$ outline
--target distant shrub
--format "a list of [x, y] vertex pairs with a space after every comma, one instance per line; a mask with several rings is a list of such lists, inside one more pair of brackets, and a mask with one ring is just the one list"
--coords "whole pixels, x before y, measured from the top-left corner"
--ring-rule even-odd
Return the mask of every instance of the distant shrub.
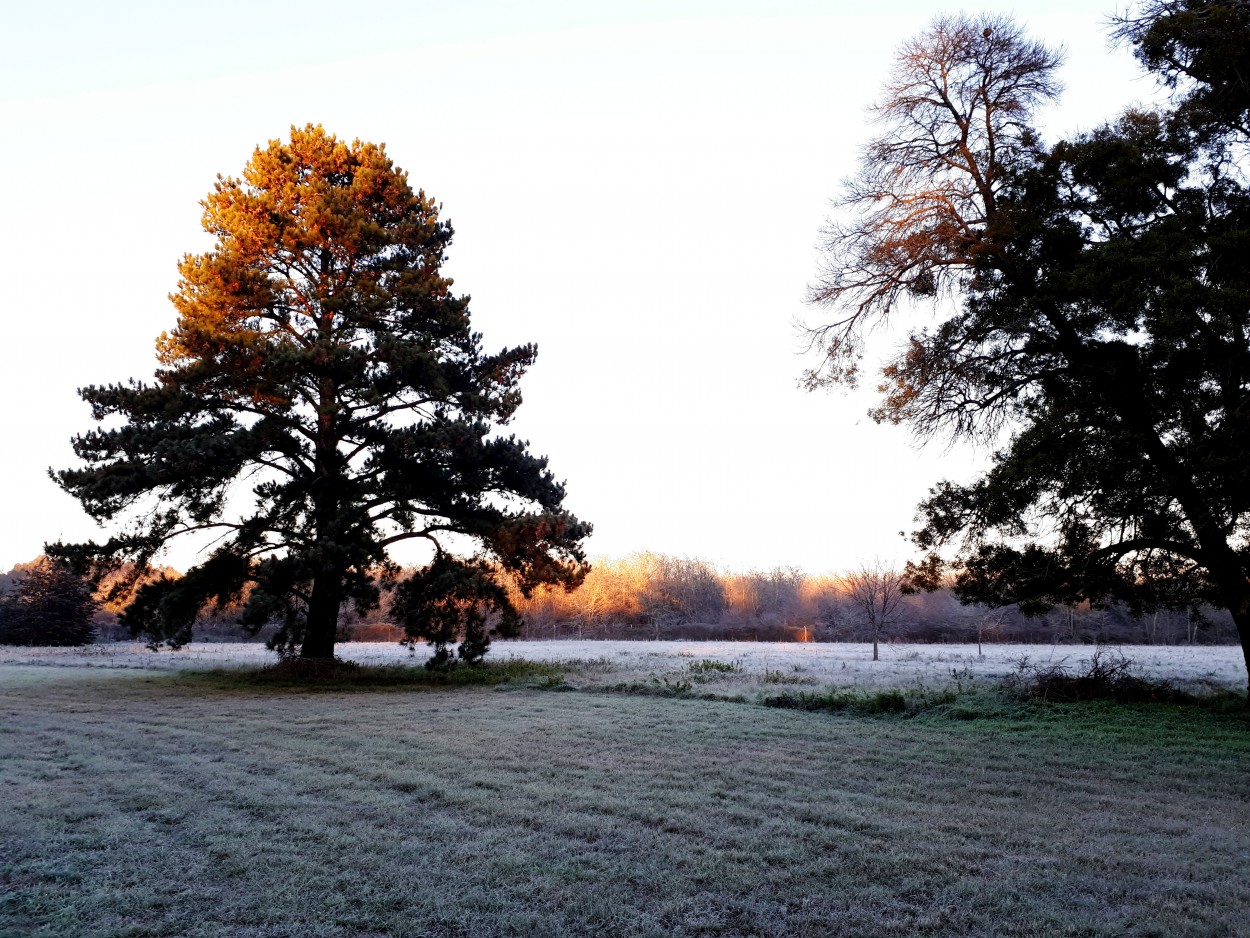
[[1132, 661], [1120, 653], [1098, 648], [1083, 671], [1073, 672], [1059, 664], [1041, 666], [1032, 664], [1025, 657], [1019, 661], [1016, 672], [1004, 681], [1005, 690], [1018, 699], [1066, 703], [1093, 700], [1110, 700], [1123, 703], [1163, 702], [1170, 703], [1191, 701], [1193, 696], [1178, 689], [1168, 681], [1148, 679], [1132, 673]]
[[0, 644], [35, 646], [79, 646], [92, 643], [97, 635], [93, 617], [100, 604], [93, 596], [89, 585], [66, 566], [44, 558], [33, 565], [12, 591], [0, 599]]

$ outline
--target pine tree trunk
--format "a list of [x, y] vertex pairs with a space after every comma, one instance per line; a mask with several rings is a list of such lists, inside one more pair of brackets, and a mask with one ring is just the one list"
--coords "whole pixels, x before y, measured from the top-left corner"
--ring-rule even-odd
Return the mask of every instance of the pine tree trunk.
[[339, 612], [342, 600], [342, 576], [335, 571], [323, 570], [316, 575], [309, 603], [305, 634], [300, 657], [304, 659], [333, 659]]
[[1247, 672], [1247, 705], [1250, 706], [1250, 597], [1235, 605], [1230, 604], [1229, 612], [1232, 616], [1239, 637]]
[[[335, 428], [336, 387], [332, 378], [324, 375], [320, 380], [320, 405], [318, 414], [316, 474], [313, 497], [317, 539], [316, 549], [323, 556], [317, 567], [309, 601], [304, 644], [300, 652], [303, 659], [333, 659], [339, 611], [343, 598], [343, 571], [325, 559], [327, 552], [332, 554], [341, 534], [338, 524], [340, 465]], [[324, 315], [319, 320], [318, 329], [322, 340], [328, 345], [332, 343], [332, 316]], [[320, 264], [323, 277], [329, 275], [332, 266], [329, 251], [320, 249]]]

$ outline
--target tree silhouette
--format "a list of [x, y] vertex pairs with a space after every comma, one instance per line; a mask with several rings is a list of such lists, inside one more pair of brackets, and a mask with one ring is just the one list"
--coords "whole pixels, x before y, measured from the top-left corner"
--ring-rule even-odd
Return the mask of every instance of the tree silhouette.
[[93, 643], [97, 634], [92, 618], [100, 605], [93, 596], [91, 586], [65, 564], [42, 558], [29, 567], [10, 593], [0, 598], [0, 644], [22, 645], [77, 646]]
[[99, 522], [129, 522], [104, 544], [54, 545], [49, 549], [99, 577], [124, 564], [141, 573], [169, 540], [198, 531], [220, 537], [210, 555], [179, 579], [165, 577], [139, 587], [121, 619], [137, 632], [176, 645], [190, 640], [192, 623], [204, 606], [246, 599], [241, 620], [253, 628], [277, 621], [274, 647], [314, 659], [332, 658], [340, 607], [351, 601], [362, 613], [376, 605], [398, 571], [388, 552], [399, 541], [422, 540], [433, 554], [430, 567], [400, 586], [399, 616], [410, 637], [432, 641], [445, 661], [447, 643], [462, 636], [461, 656], [474, 660], [484, 653], [492, 623], [511, 631], [520, 623], [500, 578], [511, 577], [525, 596], [540, 583], [574, 587], [586, 572], [581, 543], [591, 528], [562, 509], [564, 488], [524, 442], [498, 432], [522, 402], [517, 383], [537, 353], [531, 344], [486, 355], [470, 323], [467, 297], [455, 295], [441, 269], [453, 231], [432, 199], [414, 190], [380, 145], [344, 142], [311, 125], [255, 151], [240, 179], [221, 177], [204, 202], [203, 227], [217, 239], [213, 250], [181, 259], [175, 328], [159, 337], [156, 382], [84, 388], [95, 420], [121, 421], [73, 439], [84, 465], [54, 475]]
[[[1250, 191], [1245, 182], [1245, 101], [1239, 90], [1218, 85], [1236, 70], [1187, 71], [1184, 63], [1205, 60], [1204, 44], [1215, 36], [1193, 12], [1219, 10], [1221, 47], [1234, 26], [1244, 49], [1250, 42], [1250, 14], [1243, 3], [1154, 3], [1125, 35], [1143, 50], [1141, 59], [1154, 68], [1159, 60], [1148, 39], [1164, 29], [1173, 44], [1165, 77], [1177, 83], [1177, 103], [1161, 112], [1130, 111], [1107, 127], [1019, 158], [1006, 169], [965, 263], [961, 307], [929, 328], [918, 329], [884, 370], [884, 399], [875, 417], [907, 424], [922, 436], [977, 437], [997, 442], [991, 470], [970, 484], [940, 483], [922, 505], [916, 544], [932, 553], [910, 570], [913, 584], [934, 589], [951, 570], [961, 599], [1039, 612], [1058, 604], [1123, 600], [1136, 610], [1210, 602], [1228, 609], [1237, 625], [1250, 672], [1250, 491], [1245, 482], [1250, 453]], [[838, 309], [856, 301], [846, 292], [829, 296]], [[948, 564], [938, 552], [949, 545], [959, 552]]]

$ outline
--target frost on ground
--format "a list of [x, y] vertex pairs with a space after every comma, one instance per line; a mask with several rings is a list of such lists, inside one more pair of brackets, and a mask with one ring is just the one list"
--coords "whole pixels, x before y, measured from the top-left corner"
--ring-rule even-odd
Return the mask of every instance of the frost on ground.
[[[739, 684], [772, 684], [866, 688], [924, 686], [936, 688], [958, 682], [998, 680], [1016, 670], [1022, 658], [1035, 665], [1058, 664], [1072, 670], [1084, 669], [1096, 650], [1093, 646], [1002, 644], [984, 644], [980, 656], [975, 644], [907, 644], [882, 646], [880, 661], [871, 661], [871, 645], [853, 643], [762, 643], [750, 642], [521, 640], [496, 642], [489, 657], [568, 662], [583, 682], [614, 683], [693, 674]], [[0, 663], [104, 668], [193, 669], [258, 666], [277, 659], [259, 643], [194, 643], [181, 650], [150, 651], [140, 642], [120, 642], [76, 648], [36, 648], [0, 647]], [[1247, 676], [1241, 649], [1235, 646], [1134, 646], [1111, 648], [1127, 657], [1141, 676], [1170, 680], [1183, 687], [1245, 687]], [[395, 643], [341, 643], [336, 650], [341, 658], [368, 664], [423, 664], [429, 653], [423, 646], [413, 652]], [[731, 667], [724, 669], [703, 665], [710, 660]]]

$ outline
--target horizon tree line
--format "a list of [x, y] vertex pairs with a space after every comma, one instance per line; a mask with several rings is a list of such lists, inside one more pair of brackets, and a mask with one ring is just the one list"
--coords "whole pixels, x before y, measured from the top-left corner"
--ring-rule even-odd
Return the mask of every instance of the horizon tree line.
[[[907, 595], [899, 587], [901, 570], [873, 561], [845, 574], [808, 573], [799, 568], [782, 566], [761, 570], [726, 570], [699, 559], [640, 551], [620, 558], [597, 558], [579, 589], [541, 588], [527, 598], [513, 588], [511, 598], [527, 626], [517, 637], [545, 639], [668, 639], [809, 642], [850, 641], [883, 644], [906, 642], [1038, 642], [1057, 643], [1236, 644], [1236, 633], [1230, 620], [1216, 609], [1162, 610], [1135, 614], [1122, 604], [1062, 606], [1032, 618], [1011, 607], [995, 608], [961, 604], [951, 590]], [[386, 601], [363, 615], [348, 607], [342, 611], [338, 641], [398, 641], [406, 636]], [[256, 638], [242, 623], [242, 602], [203, 612], [193, 627], [199, 639], [236, 641]], [[98, 591], [92, 627], [104, 641], [131, 638], [129, 629], [117, 619], [124, 606], [103, 602], [108, 587]], [[41, 565], [38, 559], [0, 575], [0, 595], [13, 596], [24, 574]], [[162, 575], [177, 578], [178, 572], [166, 567]]]

